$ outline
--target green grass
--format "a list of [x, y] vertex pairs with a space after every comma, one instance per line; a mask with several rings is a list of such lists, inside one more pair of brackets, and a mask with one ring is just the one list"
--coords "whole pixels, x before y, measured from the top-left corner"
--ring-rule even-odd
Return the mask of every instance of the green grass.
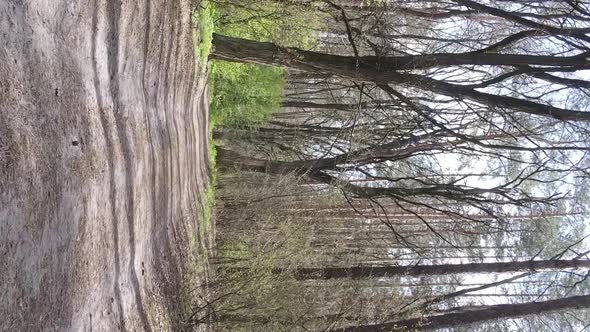
[[[207, 0], [201, 0], [192, 15], [193, 31], [193, 42], [196, 61], [204, 72], [207, 68], [208, 59], [212, 46], [212, 36], [214, 29], [214, 21], [216, 14], [215, 6]], [[210, 233], [212, 229], [213, 208], [215, 200], [215, 189], [217, 176], [215, 158], [216, 154], [213, 140], [210, 138], [209, 143], [209, 164], [210, 175], [205, 190], [206, 195], [203, 203], [199, 210], [200, 214], [199, 218], [200, 224], [199, 231], [202, 239]], [[213, 128], [215, 124], [210, 124], [210, 136]]]
[[193, 45], [197, 46], [194, 48], [196, 61], [201, 64], [203, 69], [206, 69], [206, 65], [212, 45], [212, 36], [214, 28], [215, 7], [207, 0], [202, 0], [194, 11], [192, 16], [193, 30]]
[[235, 128], [254, 128], [262, 125], [270, 119], [271, 115], [279, 110], [284, 83], [284, 73], [282, 69], [264, 66], [218, 61], [211, 64], [210, 80], [212, 88], [211, 101], [211, 119], [214, 124]]
[[[279, 111], [285, 80], [285, 70], [276, 67], [218, 61], [213, 61], [210, 68], [211, 104], [211, 119], [214, 124], [234, 128], [255, 128], [265, 124], [271, 118], [272, 114]], [[284, 46], [293, 46], [307, 49], [312, 48], [311, 42], [314, 29], [318, 27], [320, 19], [316, 12], [311, 9], [305, 10], [300, 7], [287, 5], [283, 2], [270, 0], [249, 1], [245, 0], [233, 5], [229, 3], [222, 5], [212, 11], [214, 21], [219, 23], [215, 28], [216, 32], [224, 35], [262, 41], [271, 41]]]
[[[271, 41], [284, 46], [292, 46], [309, 49], [313, 48], [314, 32], [319, 29], [321, 17], [313, 8], [303, 8], [299, 6], [287, 5], [281, 1], [271, 0], [250, 1], [246, 0], [233, 3], [216, 3], [203, 0], [200, 6], [202, 9], [196, 12], [193, 19], [198, 27], [198, 41], [195, 53], [200, 62], [206, 61], [211, 50], [213, 31], [230, 36], [263, 41]], [[234, 128], [255, 128], [265, 124], [275, 112], [279, 111], [284, 84], [285, 70], [276, 67], [218, 61], [212, 61], [209, 68], [210, 96], [210, 127], [217, 125]]]
[[[284, 81], [284, 73], [282, 69], [246, 64], [223, 62], [212, 62], [209, 68], [210, 86], [210, 128], [219, 125], [230, 127], [255, 127], [261, 125], [270, 118], [271, 114], [279, 109]], [[212, 35], [215, 29], [214, 21], [220, 18], [221, 13], [227, 16], [227, 11], [218, 11], [213, 3], [203, 0], [192, 15], [193, 25], [193, 40], [195, 47], [194, 51], [196, 60], [203, 73], [207, 68], [207, 61], [212, 45]], [[220, 28], [221, 33], [251, 38], [256, 36], [244, 31], [260, 31], [265, 28], [254, 20], [251, 27], [249, 23], [242, 26], [235, 25], [230, 28]], [[271, 26], [267, 21], [264, 25]]]

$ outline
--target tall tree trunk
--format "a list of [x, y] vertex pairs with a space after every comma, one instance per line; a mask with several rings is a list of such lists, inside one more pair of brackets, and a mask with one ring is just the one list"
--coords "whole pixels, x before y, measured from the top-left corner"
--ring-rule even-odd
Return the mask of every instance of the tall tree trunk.
[[[529, 276], [533, 274], [532, 272], [527, 272], [494, 282], [474, 287], [467, 288], [456, 291], [449, 293], [430, 299], [423, 303], [419, 306], [417, 308], [421, 310], [425, 310], [432, 305], [438, 303], [454, 298], [462, 296], [466, 294], [480, 291], [486, 289], [499, 286], [504, 284], [511, 283], [516, 280]], [[473, 295], [479, 296], [479, 293]], [[499, 295], [504, 296], [504, 293]]]
[[465, 53], [442, 53], [422, 55], [394, 56], [385, 57], [371, 56], [363, 56], [359, 57], [328, 54], [287, 47], [281, 47], [272, 43], [255, 41], [214, 34], [213, 39], [214, 49], [211, 58], [237, 62], [246, 62], [287, 67], [295, 69], [349, 76], [356, 71], [361, 77], [363, 72], [389, 73], [395, 75], [396, 71], [465, 65], [514, 66], [514, 67], [536, 65], [543, 66], [562, 67], [584, 66], [588, 64], [585, 55], [564, 56], [547, 56], [469, 52]]
[[523, 99], [480, 92], [467, 86], [436, 80], [423, 75], [409, 74], [400, 71], [423, 68], [465, 65], [485, 65], [518, 66], [540, 65], [556, 67], [572, 68], [577, 66], [581, 68], [589, 64], [585, 56], [579, 55], [568, 57], [519, 55], [484, 53], [441, 54], [393, 57], [382, 57], [368, 56], [359, 58], [307, 51], [295, 48], [280, 47], [272, 43], [255, 41], [214, 34], [211, 58], [220, 60], [278, 66], [312, 72], [327, 73], [357, 81], [373, 82], [383, 86], [389, 84], [405, 84], [449, 96], [471, 99], [484, 104], [507, 108], [517, 111], [562, 120], [590, 121], [590, 112], [568, 110]]
[[[225, 165], [237, 167], [245, 171], [261, 172], [265, 172], [269, 174], [308, 174], [312, 175], [323, 170], [334, 169], [341, 163], [348, 163], [355, 162], [359, 164], [367, 164], [380, 161], [389, 158], [395, 158], [402, 159], [423, 151], [430, 151], [458, 144], [454, 142], [449, 143], [443, 142], [431, 142], [438, 137], [439, 133], [434, 132], [406, 139], [394, 141], [376, 146], [360, 149], [333, 157], [304, 160], [288, 161], [268, 161], [245, 156], [233, 151], [219, 147], [217, 152], [217, 156], [221, 163]], [[378, 195], [383, 194], [383, 188], [362, 187], [361, 190], [364, 195]], [[317, 177], [316, 180], [330, 184], [333, 179], [331, 177], [324, 179]], [[413, 190], [403, 192], [406, 194], [414, 194]], [[385, 188], [384, 192], [388, 192], [389, 188]], [[427, 142], [419, 144], [422, 140]]]
[[295, 278], [300, 280], [319, 279], [335, 279], [350, 278], [354, 279], [399, 276], [414, 276], [437, 275], [443, 275], [465, 273], [497, 273], [569, 269], [590, 268], [590, 260], [541, 260], [537, 261], [523, 261], [492, 263], [445, 264], [435, 265], [395, 266], [362, 266], [340, 267], [310, 268], [300, 268], [294, 271]]
[[304, 108], [323, 109], [344, 111], [351, 111], [359, 108], [359, 107], [365, 107], [367, 103], [361, 104], [363, 105], [353, 104], [329, 103], [317, 103], [305, 101], [289, 100], [281, 102], [281, 106], [284, 107]]
[[478, 323], [501, 318], [515, 318], [567, 309], [581, 309], [590, 307], [590, 295], [578, 296], [540, 302], [531, 302], [516, 304], [504, 304], [487, 306], [483, 309], [466, 311], [464, 312], [430, 316], [422, 318], [359, 326], [353, 326], [332, 330], [334, 332], [391, 332], [429, 330], [448, 328], [469, 324]]

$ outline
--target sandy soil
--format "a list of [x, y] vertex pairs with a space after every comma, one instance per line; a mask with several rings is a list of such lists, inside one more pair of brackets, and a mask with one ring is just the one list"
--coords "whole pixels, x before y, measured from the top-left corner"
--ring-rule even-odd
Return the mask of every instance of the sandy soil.
[[192, 44], [190, 15], [194, 2], [190, 0], [167, 1], [63, 0], [0, 0], [0, 300], [0, 330], [48, 330], [65, 329], [94, 331], [129, 330], [161, 330], [178, 329], [174, 324], [179, 305], [177, 299], [190, 239], [196, 231], [195, 208], [206, 179], [207, 115], [204, 78], [195, 67]]

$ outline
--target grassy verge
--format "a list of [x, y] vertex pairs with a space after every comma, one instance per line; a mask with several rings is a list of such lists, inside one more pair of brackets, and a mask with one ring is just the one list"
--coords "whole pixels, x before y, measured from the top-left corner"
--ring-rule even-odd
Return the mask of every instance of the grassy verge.
[[192, 15], [193, 34], [192, 32], [195, 58], [202, 70], [206, 69], [207, 60], [212, 46], [212, 36], [214, 28], [215, 7], [207, 0], [201, 0]]
[[220, 61], [211, 63], [210, 80], [213, 93], [211, 97], [211, 116], [213, 123], [226, 127], [239, 128], [255, 128], [267, 122], [273, 113], [279, 110], [284, 83], [284, 73], [282, 69], [278, 68], [247, 64], [224, 62]]
[[195, 44], [195, 57], [204, 72], [208, 70], [210, 87], [209, 88], [210, 107], [209, 124], [210, 133], [209, 146], [209, 166], [210, 174], [199, 216], [200, 224], [198, 236], [202, 242], [207, 238], [213, 242], [214, 231], [213, 222], [213, 209], [215, 201], [215, 191], [217, 176], [215, 143], [211, 136], [215, 126], [239, 128], [255, 128], [265, 124], [280, 107], [285, 80], [285, 71], [277, 67], [219, 61], [207, 62], [212, 46], [212, 35], [214, 31], [226, 35], [263, 41], [271, 41], [281, 45], [312, 49], [313, 35], [320, 25], [321, 17], [313, 8], [290, 5], [274, 0], [244, 0], [233, 2], [218, 2], [214, 0], [202, 0], [193, 14], [193, 36]]
[[[196, 7], [192, 15], [193, 35], [193, 41], [195, 56], [195, 60], [199, 69], [205, 74], [208, 68], [208, 59], [212, 44], [212, 35], [214, 30], [215, 10], [215, 6], [209, 0], [201, 0]], [[215, 123], [210, 123], [209, 156], [209, 178], [205, 188], [205, 196], [198, 209], [199, 213], [199, 242], [203, 243], [205, 238], [210, 238], [212, 231], [213, 208], [215, 200], [215, 189], [217, 173], [215, 159], [216, 153], [214, 143], [210, 136]], [[207, 248], [200, 248], [205, 250]]]
[[[209, 250], [213, 243], [214, 237], [213, 211], [215, 200], [215, 189], [217, 175], [215, 161], [215, 149], [213, 141], [209, 138], [209, 176], [208, 181], [204, 189], [205, 195], [201, 195], [201, 200], [195, 203], [194, 215], [189, 216], [192, 220], [187, 222], [191, 223], [198, 219], [198, 231], [192, 235], [189, 245], [188, 264], [180, 295], [183, 323], [189, 326], [196, 323], [200, 315], [190, 318], [199, 308], [203, 306], [202, 299], [207, 297], [207, 288], [209, 261]], [[207, 0], [201, 0], [192, 14], [192, 34], [196, 67], [199, 75], [206, 75], [208, 67], [208, 58], [212, 45], [212, 37], [214, 26], [215, 7]]]
[[[233, 128], [255, 128], [266, 123], [274, 113], [280, 109], [284, 84], [285, 70], [276, 67], [218, 61], [213, 61], [210, 68], [211, 102], [211, 120], [217, 125]], [[271, 41], [286, 45], [302, 46], [300, 37], [307, 34], [298, 32], [293, 26], [298, 24], [297, 15], [284, 9], [289, 7], [280, 2], [268, 0], [253, 1], [243, 0], [241, 1], [220, 3], [214, 11], [215, 31], [221, 34], [236, 37], [264, 41]]]
[[[212, 36], [214, 31], [226, 35], [265, 41], [272, 41], [282, 45], [309, 48], [311, 32], [314, 28], [312, 11], [306, 12], [294, 7], [286, 6], [283, 2], [274, 0], [244, 0], [233, 2], [215, 2], [215, 0], [201, 0], [192, 15], [194, 52], [200, 77], [209, 74], [210, 119], [209, 124], [209, 178], [200, 201], [196, 203], [196, 214], [190, 217], [198, 219], [198, 231], [194, 234], [190, 244], [189, 265], [185, 280], [181, 299], [184, 317], [204, 317], [203, 304], [208, 292], [207, 288], [202, 288], [209, 278], [209, 250], [215, 239], [214, 210], [216, 191], [217, 172], [215, 142], [212, 137], [213, 129], [217, 126], [240, 128], [255, 128], [267, 122], [273, 113], [279, 111], [285, 80], [285, 73], [283, 69], [267, 66], [216, 61], [207, 62], [212, 48]], [[184, 320], [188, 325], [196, 321]], [[262, 276], [270, 276], [267, 270]], [[271, 285], [263, 280], [260, 284]]]
[[[211, 102], [211, 120], [218, 125], [234, 128], [255, 128], [265, 124], [271, 118], [272, 114], [279, 111], [285, 82], [285, 70], [276, 67], [218, 61], [213, 61], [210, 68]], [[213, 11], [216, 32], [224, 35], [262, 41], [270, 41], [283, 46], [292, 46], [311, 50], [314, 45], [314, 35], [321, 25], [322, 17], [317, 10], [310, 6], [274, 0], [241, 0], [229, 2], [216, 2], [216, 7]]]

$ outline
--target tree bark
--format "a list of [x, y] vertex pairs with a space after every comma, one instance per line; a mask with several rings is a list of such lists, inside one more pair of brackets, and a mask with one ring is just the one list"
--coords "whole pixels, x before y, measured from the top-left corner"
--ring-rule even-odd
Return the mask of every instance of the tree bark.
[[332, 110], [345, 111], [349, 112], [359, 108], [359, 106], [362, 107], [366, 106], [366, 102], [361, 105], [357, 104], [326, 103], [317, 103], [305, 101], [288, 100], [281, 103], [281, 107], [307, 108], [318, 109], [325, 109]]
[[342, 75], [364, 77], [363, 73], [370, 73], [374, 76], [386, 78], [385, 74], [404, 70], [425, 69], [438, 67], [469, 65], [508, 66], [529, 66], [533, 65], [572, 68], [570, 67], [587, 65], [586, 55], [564, 56], [547, 56], [469, 52], [465, 53], [442, 53], [422, 55], [396, 56], [383, 57], [373, 56], [363, 56], [359, 57], [328, 54], [288, 47], [281, 47], [275, 44], [267, 42], [261, 42], [215, 34], [213, 34], [213, 41], [214, 49], [211, 55], [213, 59], [240, 62], [245, 62], [279, 66], [302, 70], [337, 74]]
[[352, 326], [331, 330], [334, 332], [391, 332], [410, 331], [431, 330], [454, 327], [469, 324], [478, 323], [501, 318], [515, 318], [567, 309], [581, 309], [590, 307], [590, 295], [576, 296], [554, 300], [539, 302], [531, 302], [516, 304], [504, 304], [487, 306], [483, 309], [475, 310], [470, 310], [465, 312], [445, 314], [414, 319], [368, 325], [356, 326]]
[[294, 275], [296, 279], [303, 280], [320, 279], [320, 280], [349, 278], [355, 279], [400, 276], [415, 276], [442, 275], [466, 273], [495, 273], [518, 272], [546, 270], [553, 270], [590, 268], [590, 260], [540, 260], [538, 261], [525, 261], [490, 263], [447, 264], [435, 265], [397, 266], [356, 266], [346, 267], [300, 268], [294, 271]]
[[[335, 169], [339, 164], [355, 162], [359, 164], [367, 164], [393, 158], [402, 159], [423, 151], [432, 151], [458, 143], [430, 142], [436, 138], [438, 133], [429, 133], [420, 136], [416, 136], [408, 139], [395, 141], [342, 154], [334, 157], [291, 161], [268, 161], [245, 156], [230, 150], [217, 147], [217, 157], [221, 164], [240, 168], [245, 171], [260, 172], [279, 175], [288, 174], [308, 174], [318, 181], [330, 184], [336, 180], [331, 177], [323, 178], [316, 173], [321, 171]], [[383, 188], [361, 187], [349, 185], [351, 190], [355, 190], [363, 195], [374, 196], [390, 193], [391, 188]], [[406, 194], [423, 193], [412, 189], [402, 190]], [[428, 140], [423, 144], [419, 144], [422, 140]]]
[[517, 111], [562, 120], [590, 121], [590, 112], [568, 110], [519, 98], [497, 95], [481, 92], [467, 86], [448, 83], [421, 75], [399, 72], [414, 69], [466, 65], [496, 65], [520, 67], [534, 65], [561, 67], [570, 71], [574, 67], [584, 68], [590, 64], [585, 54], [566, 57], [479, 53], [441, 54], [393, 57], [381, 57], [369, 56], [356, 58], [351, 56], [344, 56], [307, 51], [295, 48], [280, 47], [272, 43], [255, 41], [214, 34], [211, 58], [220, 60], [278, 66], [311, 72], [328, 73], [357, 81], [372, 82], [384, 86], [388, 84], [403, 84], [449, 96], [460, 98], [467, 98], [486, 105], [508, 108]]

